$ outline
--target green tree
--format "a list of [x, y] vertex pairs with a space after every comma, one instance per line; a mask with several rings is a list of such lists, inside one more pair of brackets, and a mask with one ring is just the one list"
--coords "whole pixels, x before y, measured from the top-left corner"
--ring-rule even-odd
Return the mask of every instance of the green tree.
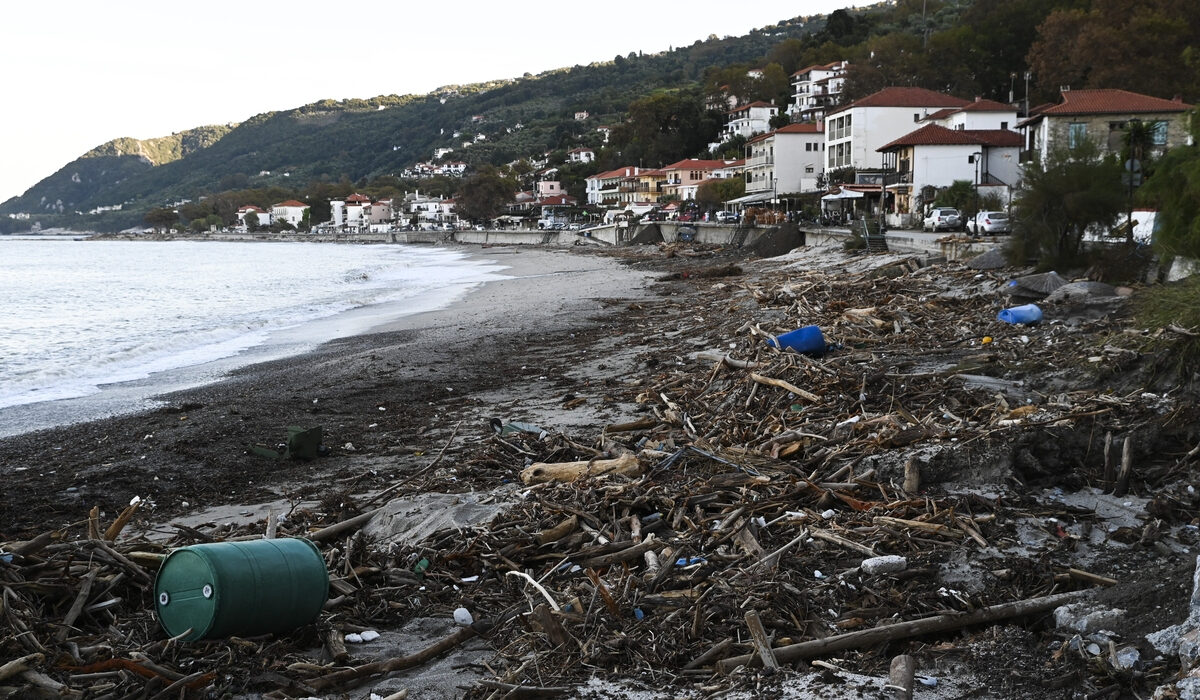
[[171, 226], [179, 221], [178, 213], [173, 208], [156, 208], [147, 212], [143, 218], [144, 222], [154, 228], [156, 232], [169, 230]]
[[1096, 145], [1088, 139], [1074, 149], [1057, 149], [1049, 154], [1045, 166], [1036, 160], [1027, 166], [1021, 186], [1014, 200], [1014, 234], [1010, 254], [1019, 261], [1034, 256], [1043, 268], [1064, 269], [1082, 262], [1084, 233], [1090, 229], [1109, 229], [1118, 219], [1123, 209], [1124, 195], [1121, 184], [1121, 165], [1116, 157], [1103, 158]]
[[964, 216], [972, 214], [977, 210], [977, 194], [973, 182], [966, 180], [956, 180], [949, 186], [940, 190], [935, 200], [934, 206], [941, 207], [952, 207], [958, 209]]
[[1028, 51], [1028, 61], [1044, 96], [1048, 97], [1061, 86], [1125, 89], [1167, 98], [1179, 94], [1190, 100], [1200, 95], [1196, 71], [1182, 69], [1180, 58], [1200, 44], [1200, 13], [1195, 12], [1195, 0], [1142, 0], [1138, 2], [1123, 0], [1093, 0], [1082, 8], [1060, 9], [1050, 14], [1039, 27], [1037, 39]]
[[725, 202], [743, 196], [745, 192], [745, 181], [739, 177], [720, 179], [711, 179], [698, 186], [695, 198], [696, 203], [702, 210], [709, 210], [722, 208]]
[[1138, 193], [1138, 200], [1158, 209], [1154, 246], [1164, 255], [1178, 255], [1200, 258], [1200, 144], [1200, 117], [1193, 113], [1191, 125], [1193, 144], [1172, 149], [1160, 160]]
[[514, 179], [502, 177], [495, 167], [486, 166], [463, 181], [455, 199], [457, 213], [466, 219], [476, 221], [485, 221], [496, 216], [504, 205], [513, 200], [518, 185]]
[[628, 120], [615, 128], [611, 138], [613, 148], [621, 152], [623, 161], [646, 166], [663, 165], [703, 152], [709, 143], [715, 139], [720, 128], [720, 118], [704, 109], [700, 91], [694, 89], [658, 93], [631, 103]]
[[248, 231], [252, 232], [257, 230], [259, 226], [259, 218], [256, 212], [251, 211], [246, 214], [243, 219], [245, 225]]

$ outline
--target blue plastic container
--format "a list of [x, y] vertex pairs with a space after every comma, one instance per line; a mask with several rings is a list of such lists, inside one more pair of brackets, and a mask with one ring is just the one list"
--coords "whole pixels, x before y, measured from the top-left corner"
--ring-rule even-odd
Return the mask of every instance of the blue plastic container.
[[803, 354], [821, 354], [826, 351], [827, 345], [820, 328], [814, 325], [810, 325], [768, 339], [768, 345], [782, 349], [790, 349]]
[[1027, 304], [1021, 306], [1013, 307], [1000, 311], [998, 315], [998, 320], [1012, 324], [1033, 324], [1041, 321], [1043, 316], [1040, 308], [1034, 304]]

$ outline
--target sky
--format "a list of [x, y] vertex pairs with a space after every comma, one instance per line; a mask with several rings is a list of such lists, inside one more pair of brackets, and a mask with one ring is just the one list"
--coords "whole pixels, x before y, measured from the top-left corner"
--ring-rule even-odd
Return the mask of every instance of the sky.
[[0, 3], [0, 200], [19, 195], [90, 149], [118, 137], [153, 138], [207, 124], [239, 122], [259, 113], [293, 108], [322, 99], [366, 98], [389, 94], [423, 94], [443, 85], [473, 83], [605, 60], [634, 51], [656, 52], [715, 36], [734, 36], [793, 17], [822, 14], [853, 5], [845, 0], [758, 0], [747, 5], [721, 0], [664, 3], [627, 0], [538, 4], [502, 0], [317, 2], [313, 0], [44, 0]]

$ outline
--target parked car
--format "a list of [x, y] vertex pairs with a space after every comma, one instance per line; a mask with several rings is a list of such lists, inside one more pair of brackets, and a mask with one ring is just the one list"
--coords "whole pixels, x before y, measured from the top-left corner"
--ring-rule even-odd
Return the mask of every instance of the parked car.
[[738, 215], [735, 212], [724, 210], [716, 212], [716, 222], [725, 224], [732, 223], [737, 223], [739, 219]]
[[931, 210], [929, 214], [923, 221], [923, 231], [955, 230], [961, 228], [962, 222], [961, 216], [957, 209], [944, 207], [938, 207]]
[[974, 235], [984, 234], [993, 235], [1001, 233], [1011, 233], [1011, 223], [1006, 212], [998, 211], [979, 211], [967, 224], [967, 230]]
[[697, 212], [691, 211], [686, 211], [678, 214], [678, 221], [683, 222], [692, 222], [697, 221], [699, 217]]
[[667, 214], [661, 210], [655, 209], [648, 212], [645, 216], [646, 221], [667, 221]]

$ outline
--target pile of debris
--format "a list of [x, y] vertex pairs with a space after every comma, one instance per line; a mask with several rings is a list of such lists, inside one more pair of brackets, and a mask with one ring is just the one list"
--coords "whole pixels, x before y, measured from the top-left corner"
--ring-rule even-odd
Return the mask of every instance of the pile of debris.
[[[176, 697], [259, 692], [274, 697], [340, 695], [369, 682], [379, 694], [396, 676], [481, 638], [488, 653], [471, 657], [462, 687], [445, 691], [478, 698], [580, 696], [599, 679], [629, 688], [674, 689], [674, 696], [709, 697], [783, 687], [794, 669], [860, 679], [850, 695], [886, 688], [911, 698], [915, 682], [952, 684], [953, 669], [987, 656], [980, 647], [1009, 644], [984, 682], [995, 697], [1037, 697], [1046, 687], [1076, 687], [1093, 697], [1118, 697], [1163, 685], [1188, 669], [1169, 653], [1155, 656], [1142, 635], [1192, 617], [1173, 607], [1186, 581], [1149, 602], [1167, 607], [1137, 631], [1099, 590], [1146, 592], [1118, 574], [1157, 560], [1190, 572], [1200, 497], [1181, 477], [1198, 454], [1153, 457], [1164, 425], [1183, 410], [1170, 398], [1143, 391], [1094, 388], [1079, 378], [1119, 372], [1137, 360], [1137, 352], [1116, 343], [1127, 329], [1110, 316], [1016, 327], [996, 320], [1008, 276], [896, 255], [825, 258], [797, 252], [743, 276], [741, 268], [674, 276], [670, 284], [702, 288], [638, 306], [620, 340], [647, 370], [603, 391], [631, 414], [589, 436], [500, 420], [473, 438], [451, 473], [440, 453], [427, 467], [374, 496], [333, 495], [326, 503], [252, 525], [203, 530], [178, 524], [168, 538], [120, 537], [134, 506], [103, 532], [98, 521], [0, 547], [3, 615], [10, 631], [1, 642], [0, 697], [36, 692], [77, 697]], [[182, 544], [299, 535], [319, 544], [333, 580], [320, 622], [284, 635], [184, 643], [164, 637], [153, 619], [152, 579], [166, 552]], [[352, 642], [420, 620], [445, 620], [446, 633], [416, 651], [388, 656]], [[1069, 603], [1090, 604], [1043, 636], [992, 627], [1048, 614]], [[827, 345], [807, 355], [778, 349], [771, 339], [808, 324], [821, 329]], [[483, 495], [464, 492], [473, 472], [501, 475], [508, 483]], [[450, 527], [440, 520], [471, 504]]]

